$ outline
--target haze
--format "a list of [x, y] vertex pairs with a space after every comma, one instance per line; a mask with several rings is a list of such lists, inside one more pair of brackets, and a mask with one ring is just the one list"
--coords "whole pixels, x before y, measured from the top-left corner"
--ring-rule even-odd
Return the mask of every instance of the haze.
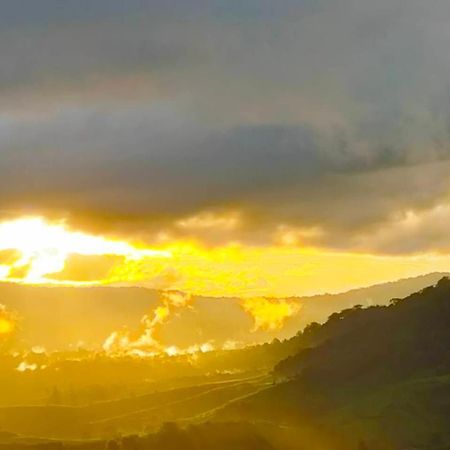
[[347, 450], [450, 449], [449, 321], [450, 273], [450, 2], [441, 0], [0, 0], [0, 450]]

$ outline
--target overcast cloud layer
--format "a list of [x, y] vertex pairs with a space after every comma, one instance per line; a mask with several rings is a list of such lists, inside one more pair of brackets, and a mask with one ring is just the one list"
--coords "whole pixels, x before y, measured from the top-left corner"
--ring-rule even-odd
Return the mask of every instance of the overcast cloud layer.
[[450, 219], [450, 3], [445, 0], [281, 0], [202, 1], [42, 0], [38, 2], [4, 1], [0, 7], [0, 214], [5, 218], [27, 212], [68, 216], [89, 226], [128, 232], [142, 230], [149, 239], [160, 230], [182, 233], [175, 223], [198, 214], [238, 211], [243, 225], [221, 232], [219, 237], [200, 231], [204, 239], [236, 239], [259, 244], [271, 244], [281, 226], [299, 232], [303, 242], [327, 247], [389, 253], [430, 251], [450, 252], [447, 225]]

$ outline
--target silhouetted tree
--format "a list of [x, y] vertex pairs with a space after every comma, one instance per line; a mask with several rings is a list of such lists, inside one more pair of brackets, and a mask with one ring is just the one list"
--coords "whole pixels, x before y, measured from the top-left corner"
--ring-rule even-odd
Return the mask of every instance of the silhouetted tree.
[[126, 436], [122, 438], [122, 446], [123, 450], [137, 450], [138, 448], [138, 437], [135, 435], [129, 435], [131, 436]]
[[107, 442], [106, 446], [106, 450], [120, 450], [120, 448], [118, 442], [114, 440], [111, 440]]
[[52, 391], [48, 399], [48, 402], [49, 404], [58, 405], [62, 403], [62, 399], [61, 394], [58, 388], [55, 386]]
[[358, 443], [358, 450], [369, 450], [369, 449], [366, 443], [363, 439], [360, 439]]

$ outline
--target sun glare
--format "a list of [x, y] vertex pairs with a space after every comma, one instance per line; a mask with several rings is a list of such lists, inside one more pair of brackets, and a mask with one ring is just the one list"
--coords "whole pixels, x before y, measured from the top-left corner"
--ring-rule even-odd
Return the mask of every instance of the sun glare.
[[[433, 271], [445, 272], [449, 270], [450, 260], [447, 255], [426, 254], [416, 255], [387, 255], [383, 256], [359, 253], [348, 253], [294, 245], [251, 245], [233, 241], [219, 246], [206, 246], [199, 240], [168, 240], [155, 247], [135, 244], [129, 238], [115, 239], [74, 230], [63, 222], [52, 222], [41, 217], [26, 217], [0, 223], [0, 281], [28, 284], [87, 286], [99, 285], [142, 286], [162, 290], [180, 290], [194, 295], [215, 296], [236, 296], [244, 298], [265, 297], [287, 298], [297, 295], [312, 295], [321, 292], [341, 292], [352, 288], [414, 276]], [[255, 329], [275, 329], [296, 312], [293, 303], [253, 302], [249, 300], [246, 309], [255, 319]]]
[[99, 255], [108, 255], [119, 256], [136, 261], [145, 258], [167, 258], [171, 256], [170, 252], [144, 248], [138, 248], [126, 242], [117, 240], [111, 240], [101, 237], [69, 230], [64, 224], [52, 224], [41, 218], [21, 218], [0, 224], [0, 253], [13, 252], [18, 256], [7, 264], [0, 262], [0, 278], [4, 280], [19, 281], [31, 283], [42, 283], [50, 281], [46, 276], [62, 271], [68, 258], [72, 255], [92, 256]]
[[1, 318], [0, 316], [0, 335], [6, 335], [11, 333], [14, 329], [14, 323], [10, 320], [6, 318]]
[[16, 319], [15, 315], [8, 311], [4, 305], [0, 304], [0, 338], [11, 334], [15, 331], [16, 327]]

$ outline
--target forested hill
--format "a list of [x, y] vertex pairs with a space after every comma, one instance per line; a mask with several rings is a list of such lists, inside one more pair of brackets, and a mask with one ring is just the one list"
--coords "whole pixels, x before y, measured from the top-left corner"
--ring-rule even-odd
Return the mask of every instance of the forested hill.
[[300, 350], [278, 363], [273, 369], [278, 381], [276, 385], [245, 400], [226, 407], [217, 414], [220, 420], [246, 420], [263, 423], [276, 422], [287, 428], [296, 429], [297, 440], [306, 448], [338, 450], [358, 449], [391, 450], [419, 449], [428, 450], [448, 450], [450, 446], [450, 279], [444, 278], [435, 285], [403, 299], [393, 299], [389, 306], [355, 307], [333, 314], [324, 325], [313, 324], [291, 341], [279, 344], [280, 348], [297, 345]]
[[349, 382], [363, 378], [398, 377], [412, 373], [429, 371], [446, 373], [450, 368], [450, 279], [444, 278], [435, 285], [403, 299], [392, 299], [390, 306], [375, 306], [367, 308], [355, 307], [333, 314], [323, 326], [310, 327], [307, 331], [311, 344], [316, 343], [311, 348], [305, 349], [281, 362], [274, 368], [277, 374], [290, 376], [296, 374], [316, 380], [339, 382]]
[[[49, 401], [2, 407], [0, 413], [0, 448], [7, 450], [69, 449], [90, 450], [177, 450], [181, 448], [192, 450], [232, 449], [251, 450], [408, 450], [450, 450], [450, 279], [444, 278], [435, 285], [403, 299], [393, 299], [388, 306], [353, 307], [331, 315], [325, 324], [312, 323], [292, 339], [233, 351], [210, 352], [191, 357], [169, 358], [158, 360], [117, 361], [101, 358], [44, 364], [44, 369], [22, 372], [4, 367], [5, 380], [17, 380], [17, 389], [36, 388], [43, 378], [46, 385], [58, 386], [60, 395], [52, 397]], [[110, 383], [119, 392], [122, 369], [132, 388], [141, 375], [155, 377], [157, 369], [165, 374], [159, 385], [143, 384], [141, 394], [84, 403], [74, 402], [76, 390], [99, 382]]]

